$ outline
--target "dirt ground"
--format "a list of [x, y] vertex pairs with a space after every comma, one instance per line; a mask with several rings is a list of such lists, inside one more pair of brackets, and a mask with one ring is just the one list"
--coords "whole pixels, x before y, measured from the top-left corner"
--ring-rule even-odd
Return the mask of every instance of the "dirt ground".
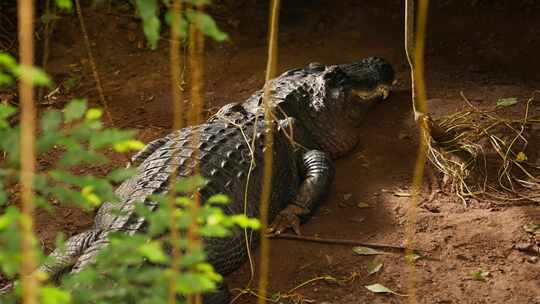
[[[373, 55], [385, 57], [394, 65], [399, 80], [391, 98], [372, 113], [362, 129], [363, 140], [355, 152], [336, 162], [337, 177], [330, 197], [309, 222], [301, 227], [304, 235], [398, 245], [403, 245], [408, 198], [393, 196], [392, 191], [409, 188], [417, 147], [417, 132], [411, 113], [408, 69], [403, 48], [402, 0], [366, 1], [297, 0], [283, 2], [279, 42], [279, 72], [315, 61], [330, 64], [347, 62]], [[428, 207], [419, 208], [414, 246], [429, 252], [429, 258], [415, 262], [418, 303], [540, 303], [540, 264], [537, 258], [512, 249], [515, 244], [530, 237], [522, 227], [527, 223], [540, 221], [540, 211], [536, 205], [509, 206], [472, 202], [467, 207], [454, 196], [441, 196]], [[427, 81], [430, 108], [436, 114], [450, 113], [463, 107], [461, 91], [478, 106], [492, 106], [498, 98], [515, 97], [524, 102], [540, 84], [538, 50], [540, 46], [540, 22], [537, 8], [484, 4], [457, 4], [453, 1], [434, 1], [429, 20], [429, 37], [427, 45]], [[144, 38], [133, 18], [85, 9], [90, 39], [116, 126], [135, 128], [144, 142], [169, 133], [172, 117], [168, 65], [168, 44], [166, 39], [160, 41], [159, 47], [155, 52], [144, 48]], [[380, 283], [402, 294], [410, 293], [407, 287], [409, 277], [403, 255], [395, 254], [367, 257], [354, 254], [350, 246], [328, 245], [286, 240], [271, 240], [270, 292], [284, 293], [304, 282], [322, 276], [333, 276], [339, 283], [319, 280], [298, 289], [293, 293], [316, 303], [407, 303], [407, 297], [375, 295], [363, 287], [369, 284]], [[266, 61], [267, 5], [256, 1], [228, 1], [229, 5], [217, 5], [213, 11], [222, 28], [230, 34], [231, 42], [223, 44], [208, 42], [205, 59], [205, 99], [210, 113], [225, 103], [243, 100], [262, 86]], [[57, 94], [52, 106], [59, 106], [71, 96], [85, 96], [97, 104], [97, 95], [76, 18], [67, 16], [58, 22], [51, 44], [49, 71], [59, 84], [79, 74], [83, 77], [69, 93]], [[38, 213], [37, 231], [45, 247], [50, 250], [56, 233], [60, 231], [72, 235], [90, 226], [94, 215], [72, 208], [59, 207], [54, 215], [43, 212]], [[250, 267], [246, 265], [226, 279], [230, 288], [243, 288], [249, 279]], [[366, 267], [374, 259], [385, 264], [378, 273], [368, 276]], [[490, 271], [486, 282], [472, 280], [470, 273], [478, 270]], [[242, 296], [235, 303], [255, 303], [255, 297]], [[370, 208], [358, 208], [357, 203], [368, 203]], [[115, 163], [122, 166], [122, 158], [117, 157]], [[539, 115], [540, 106], [530, 109]]]

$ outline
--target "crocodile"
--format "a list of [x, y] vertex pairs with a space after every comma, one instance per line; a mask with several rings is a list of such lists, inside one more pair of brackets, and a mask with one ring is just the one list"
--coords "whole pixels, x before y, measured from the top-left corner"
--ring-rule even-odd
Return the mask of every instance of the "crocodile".
[[[332, 65], [312, 63], [303, 68], [290, 70], [267, 83], [268, 105], [272, 107], [275, 119], [265, 122], [263, 104], [264, 88], [256, 92], [244, 102], [227, 104], [204, 123], [174, 131], [165, 137], [154, 140], [132, 158], [132, 163], [138, 173], [121, 184], [115, 191], [119, 203], [104, 203], [98, 211], [91, 229], [69, 238], [62, 250], [57, 249], [51, 254], [52, 258], [39, 269], [53, 277], [65, 272], [77, 272], [95, 260], [98, 251], [108, 245], [110, 232], [133, 234], [145, 229], [145, 219], [135, 213], [135, 202], [143, 202], [148, 208], [156, 210], [158, 203], [150, 199], [151, 194], [167, 193], [171, 173], [176, 172], [181, 177], [192, 176], [197, 166], [208, 182], [199, 192], [203, 202], [213, 194], [222, 193], [230, 198], [231, 203], [222, 207], [227, 215], [244, 213], [244, 199], [247, 198], [247, 216], [258, 217], [263, 178], [263, 157], [265, 136], [273, 134], [273, 168], [269, 212], [270, 230], [276, 234], [292, 228], [298, 234], [300, 224], [306, 221], [328, 192], [334, 176], [333, 160], [351, 152], [361, 138], [358, 131], [365, 116], [372, 107], [388, 97], [394, 77], [394, 70], [388, 62], [378, 57], [370, 57], [350, 64]], [[219, 274], [226, 275], [238, 268], [247, 260], [247, 249], [243, 232], [239, 230], [231, 236], [223, 238], [204, 238], [203, 242], [208, 261]], [[204, 295], [204, 304], [228, 303], [230, 295], [225, 286], [220, 286], [218, 292]], [[191, 140], [194, 133], [201, 137], [196, 141]]]

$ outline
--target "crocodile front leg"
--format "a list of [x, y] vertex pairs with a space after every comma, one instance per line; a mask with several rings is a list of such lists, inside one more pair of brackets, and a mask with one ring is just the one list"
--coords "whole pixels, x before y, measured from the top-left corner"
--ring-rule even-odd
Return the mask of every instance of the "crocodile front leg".
[[303, 181], [295, 198], [277, 215], [269, 229], [269, 232], [279, 234], [290, 228], [297, 234], [301, 234], [299, 227], [301, 222], [306, 220], [318, 204], [322, 201], [329, 190], [334, 177], [334, 171], [333, 164], [329, 156], [325, 152], [317, 150], [310, 150], [302, 155], [300, 170]]

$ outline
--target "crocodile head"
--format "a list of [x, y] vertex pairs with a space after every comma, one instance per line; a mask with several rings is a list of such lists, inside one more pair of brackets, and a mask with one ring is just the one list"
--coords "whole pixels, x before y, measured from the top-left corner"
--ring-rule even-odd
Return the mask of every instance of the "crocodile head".
[[302, 103], [303, 111], [298, 111], [298, 105], [295, 115], [310, 134], [313, 141], [334, 158], [341, 156], [351, 151], [356, 145], [360, 139], [359, 128], [365, 116], [375, 105], [388, 98], [391, 86], [394, 80], [394, 71], [391, 65], [383, 59], [376, 57], [371, 57], [349, 64], [325, 66], [314, 62], [303, 69], [293, 72], [298, 76], [304, 75], [310, 81], [301, 81], [304, 93]]

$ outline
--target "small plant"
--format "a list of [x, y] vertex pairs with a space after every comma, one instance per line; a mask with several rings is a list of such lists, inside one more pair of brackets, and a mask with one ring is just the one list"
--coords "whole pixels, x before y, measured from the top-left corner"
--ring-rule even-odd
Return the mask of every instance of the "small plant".
[[[47, 154], [56, 155], [49, 165], [36, 173], [34, 180], [34, 203], [37, 207], [52, 210], [51, 202], [77, 205], [87, 210], [92, 210], [106, 200], [115, 200], [112, 183], [123, 180], [134, 172], [127, 169], [118, 169], [103, 177], [91, 175], [78, 176], [73, 173], [72, 168], [82, 165], [107, 164], [107, 158], [100, 152], [107, 147], [124, 152], [141, 148], [143, 144], [133, 139], [135, 132], [104, 127], [100, 120], [102, 112], [97, 108], [88, 109], [85, 100], [74, 100], [62, 111], [49, 111], [43, 114], [39, 123], [39, 136], [36, 143], [37, 154], [42, 158]], [[18, 200], [18, 193], [14, 191], [20, 179], [19, 164], [20, 151], [19, 150], [20, 134], [18, 125], [12, 126], [7, 119], [16, 114], [17, 109], [8, 105], [0, 105], [0, 139], [0, 150], [3, 157], [0, 161], [0, 203], [3, 207], [3, 213], [0, 217], [0, 243], [2, 247], [0, 254], [0, 268], [5, 278], [10, 280], [18, 277], [21, 262], [19, 222], [27, 219], [22, 218], [16, 205], [10, 202]], [[59, 292], [51, 287], [47, 288], [44, 294]], [[39, 253], [39, 261], [43, 261], [43, 255]]]
[[[220, 30], [212, 17], [200, 10], [195, 9], [211, 3], [207, 0], [184, 0], [183, 3], [191, 6], [184, 10], [180, 16], [179, 27], [180, 25], [180, 37], [187, 38], [187, 33], [188, 25], [192, 24], [198, 28], [203, 34], [219, 42], [222, 42], [228, 39], [228, 35]], [[151, 48], [156, 48], [160, 37], [161, 27], [161, 21], [158, 15], [159, 11], [159, 0], [137, 0], [135, 1], [139, 16], [140, 16], [143, 22], [143, 30], [147, 38]], [[166, 8], [165, 19], [166, 25], [172, 26], [172, 19], [173, 12], [170, 0], [163, 0], [162, 3]]]
[[[180, 274], [177, 278], [176, 292], [183, 296], [194, 293], [206, 292], [215, 289], [221, 278], [205, 260], [206, 256], [201, 244], [191, 244], [185, 235], [193, 220], [188, 207], [192, 202], [187, 196], [206, 183], [201, 177], [178, 181], [176, 186], [177, 192], [185, 195], [174, 198], [178, 207], [173, 213], [167, 203], [168, 195], [155, 195], [152, 200], [159, 202], [157, 210], [151, 211], [141, 203], [137, 209], [138, 214], [148, 221], [148, 232], [134, 235], [116, 234], [111, 237], [111, 245], [100, 254], [96, 264], [75, 275], [65, 276], [60, 288], [48, 283], [41, 288], [42, 303], [121, 303], [137, 300], [166, 300], [166, 282], [169, 275], [170, 259], [165, 249], [171, 247], [170, 241], [161, 238], [169, 228], [167, 224], [173, 216], [182, 237], [177, 242], [184, 253], [180, 261]], [[74, 100], [62, 111], [47, 111], [40, 120], [40, 135], [37, 141], [38, 155], [43, 156], [54, 151], [55, 161], [47, 168], [36, 173], [35, 186], [36, 191], [35, 204], [41, 208], [52, 210], [50, 202], [76, 205], [90, 211], [105, 201], [115, 200], [113, 184], [124, 180], [134, 174], [134, 169], [115, 169], [104, 177], [89, 175], [78, 176], [71, 171], [74, 167], [84, 165], [107, 164], [107, 158], [100, 152], [109, 148], [121, 153], [139, 149], [144, 145], [134, 138], [135, 132], [104, 127], [100, 120], [102, 112], [99, 108], [88, 108], [85, 100]], [[17, 222], [21, 220], [18, 208], [9, 202], [18, 195], [8, 191], [16, 186], [19, 178], [18, 167], [19, 153], [18, 149], [19, 127], [10, 125], [7, 120], [17, 112], [12, 106], [0, 105], [0, 137], [5, 139], [0, 142], [0, 149], [5, 155], [1, 164], [0, 201], [4, 207], [4, 213], [0, 217], [0, 268], [7, 279], [16, 279], [20, 270], [20, 236]], [[224, 195], [214, 195], [202, 206], [196, 221], [200, 224], [199, 231], [202, 237], [223, 237], [229, 235], [233, 226], [254, 229], [259, 227], [259, 222], [242, 215], [226, 216], [219, 206], [229, 201]], [[15, 293], [3, 297], [7, 301], [15, 301], [20, 291], [15, 287]], [[40, 262], [44, 261], [44, 255], [40, 254]], [[40, 276], [43, 281], [47, 281], [46, 277]], [[60, 240], [57, 245], [62, 246]]]
[[[134, 235], [116, 233], [110, 234], [110, 245], [102, 250], [95, 262], [78, 273], [50, 279], [44, 273], [34, 273], [41, 283], [38, 291], [41, 303], [124, 303], [128, 302], [147, 303], [162, 303], [170, 298], [170, 281], [174, 278], [174, 292], [179, 297], [211, 291], [218, 287], [222, 279], [207, 262], [202, 242], [187, 237], [190, 226], [197, 225], [199, 237], [223, 237], [229, 235], [236, 226], [246, 229], [259, 229], [259, 222], [244, 215], [225, 215], [219, 206], [229, 201], [224, 195], [214, 195], [193, 215], [191, 211], [192, 200], [188, 198], [199, 187], [203, 187], [205, 182], [201, 177], [195, 177], [178, 181], [174, 186], [178, 196], [156, 195], [151, 198], [157, 203], [157, 209], [151, 210], [141, 202], [135, 212], [146, 220], [148, 229]], [[82, 166], [110, 165], [104, 151], [124, 153], [140, 149], [145, 145], [135, 139], [135, 131], [107, 127], [101, 122], [102, 110], [88, 106], [84, 100], [78, 99], [70, 102], [62, 111], [55, 110], [43, 112], [38, 122], [36, 145], [37, 159], [46, 159], [46, 164], [39, 167], [34, 179], [34, 206], [53, 211], [53, 204], [71, 204], [87, 210], [94, 210], [104, 202], [117, 202], [113, 186], [129, 178], [136, 173], [135, 169], [122, 168], [113, 170], [104, 176], [91, 174], [79, 175], [76, 169]], [[20, 180], [20, 126], [13, 121], [19, 109], [2, 103], [0, 107], [0, 244], [0, 260], [1, 284], [14, 281], [12, 292], [0, 294], [0, 303], [15, 303], [21, 300], [20, 276], [22, 260], [20, 222], [33, 220], [22, 215], [17, 206], [20, 196], [17, 190]], [[181, 1], [190, 5], [180, 15], [180, 36], [185, 40], [189, 24], [193, 24], [204, 34], [218, 41], [227, 40], [227, 35], [219, 30], [212, 18], [198, 9], [209, 1]], [[143, 29], [152, 47], [156, 47], [161, 33], [161, 20], [158, 16], [160, 4], [166, 7], [165, 22], [171, 25], [171, 1], [137, 0], [134, 3], [143, 22]], [[22, 74], [29, 75], [34, 86], [50, 86], [52, 82], [46, 73], [37, 68], [19, 65], [13, 57], [0, 51], [0, 86], [13, 86]], [[80, 75], [72, 75], [62, 85], [66, 91], [71, 91], [78, 86]], [[58, 8], [70, 11], [74, 5], [71, 0], [54, 0]], [[47, 259], [39, 247], [37, 239], [33, 237], [33, 246], [38, 252], [38, 264], [43, 263]], [[176, 245], [182, 253], [181, 258], [174, 262], [167, 253]], [[179, 237], [173, 241], [167, 237], [171, 222], [175, 223]], [[55, 15], [42, 15], [42, 22], [48, 22], [59, 17]], [[59, 249], [63, 247], [63, 237], [59, 235], [56, 244]], [[172, 268], [178, 271], [173, 277]]]

